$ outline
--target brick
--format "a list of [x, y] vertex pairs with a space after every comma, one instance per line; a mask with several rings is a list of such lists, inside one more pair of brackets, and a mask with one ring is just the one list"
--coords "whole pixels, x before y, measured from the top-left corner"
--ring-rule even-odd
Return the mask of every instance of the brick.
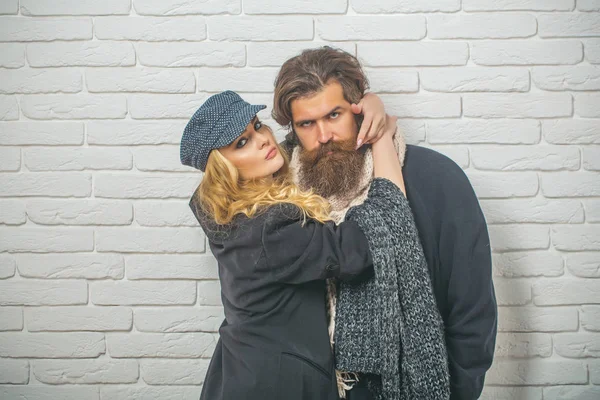
[[583, 305], [581, 308], [580, 319], [581, 317], [581, 324], [584, 329], [588, 331], [600, 331], [600, 306], [593, 306]]
[[586, 386], [579, 386], [575, 387], [565, 386], [556, 386], [554, 387], [547, 387], [543, 388], [543, 392], [544, 400], [557, 400], [566, 399], [589, 400], [595, 400], [600, 398], [600, 387]]
[[43, 145], [47, 146], [60, 145], [79, 145], [83, 144], [84, 130], [84, 124], [77, 122], [0, 122], [0, 145]]
[[0, 45], [0, 53], [2, 54], [2, 58], [0, 60], [0, 67], [14, 69], [23, 67], [25, 64], [25, 47], [23, 44], [15, 43], [4, 43]]
[[600, 118], [600, 94], [596, 93], [588, 93], [584, 94], [574, 94], [575, 110], [575, 114], [581, 117]]
[[588, 62], [592, 64], [600, 64], [600, 39], [589, 39], [583, 41], [584, 45], [584, 51], [585, 57]]
[[533, 69], [532, 77], [533, 81], [538, 88], [545, 90], [555, 91], [576, 90], [600, 90], [600, 67], [590, 66], [580, 66], [576, 67], [539, 67]]
[[93, 251], [93, 231], [86, 229], [69, 228], [65, 229], [53, 228], [24, 228], [20, 227], [16, 228], [0, 228], [0, 233], [3, 239], [0, 243], [0, 251], [21, 252], [33, 252], [37, 253], [56, 252]]
[[96, 15], [129, 14], [131, 6], [131, 0], [107, 0], [100, 2], [92, 0], [79, 0], [76, 7], [68, 0], [20, 0], [21, 15], [36, 16], [69, 15]]
[[100, 333], [17, 333], [10, 332], [8, 333], [0, 333], [0, 356], [5, 357], [50, 358], [54, 359], [59, 358], [93, 358], [105, 353], [105, 345], [104, 334]]
[[502, 15], [502, 14], [480, 13], [482, 14], [432, 14], [427, 17], [427, 36], [432, 39], [494, 39], [523, 38], [535, 35], [537, 30], [537, 25], [535, 17], [529, 14], [522, 14], [514, 13]]
[[188, 199], [199, 184], [200, 176], [186, 175], [176, 176], [165, 174], [136, 174], [122, 175], [105, 173], [96, 175], [94, 183], [94, 193], [96, 197], [113, 198], [143, 198], [147, 199], [156, 198], [181, 198]]
[[25, 318], [28, 332], [59, 331], [128, 331], [132, 328], [133, 315], [131, 309], [124, 307], [101, 307], [79, 306], [71, 306], [67, 307], [35, 307], [26, 309]]
[[223, 82], [227, 82], [227, 87], [236, 92], [255, 92], [271, 93], [273, 90], [273, 83], [280, 69], [277, 68], [266, 68], [254, 69], [246, 68], [238, 70], [234, 69], [208, 68], [203, 68], [199, 70], [198, 79], [198, 90], [205, 92], [217, 92], [221, 91]]
[[[600, 146], [594, 146], [596, 147], [589, 146], [591, 147], [583, 147], [583, 165], [584, 169], [591, 171], [600, 171]], [[598, 139], [600, 141], [600, 134]]]
[[152, 255], [137, 255], [127, 256], [126, 261], [127, 278], [130, 280], [147, 279], [218, 279], [218, 273], [216, 259], [211, 254], [201, 255], [190, 255], [154, 254]]
[[547, 334], [529, 333], [498, 333], [496, 340], [496, 350], [494, 354], [495, 357], [521, 358], [536, 357], [550, 357], [552, 353], [552, 340], [551, 335]]
[[553, 360], [529, 360], [525, 361], [499, 360], [493, 365], [486, 375], [486, 384], [497, 385], [542, 385], [587, 384], [587, 369], [584, 363], [573, 361]]
[[29, 383], [29, 362], [26, 360], [0, 359], [0, 383], [5, 384], [25, 384]]
[[15, 96], [0, 95], [0, 120], [8, 121], [13, 120], [19, 119], [19, 106], [17, 100]]
[[418, 0], [381, 0], [374, 2], [367, 0], [353, 0], [350, 2], [353, 9], [358, 13], [404, 13], [427, 12], [454, 12], [460, 10], [460, 0], [440, 0], [423, 2]]
[[17, 14], [19, 9], [19, 0], [5, 0], [0, 3], [0, 14]]
[[190, 41], [201, 41], [207, 39], [206, 30], [206, 23], [204, 19], [195, 17], [185, 18], [179, 17], [175, 18], [155, 17], [134, 18], [128, 17], [99, 17], [94, 19], [94, 29], [95, 35], [98, 39], [107, 40], [137, 40], [149, 42], [158, 41], [177, 41], [181, 40]]
[[577, 253], [575, 254], [568, 254], [566, 258], [566, 265], [569, 271], [575, 276], [585, 278], [600, 278], [600, 253]]
[[[189, 167], [181, 164], [180, 157], [179, 146], [139, 146], [134, 151], [134, 159], [137, 170], [142, 171], [165, 171], [169, 172], [174, 171], [190, 171]], [[181, 132], [179, 132], [179, 136], [181, 136]]]
[[465, 143], [480, 144], [487, 143], [510, 144], [534, 144], [539, 143], [540, 135], [540, 125], [538, 121], [532, 120], [525, 120], [503, 119], [493, 120], [462, 119], [460, 120], [445, 120], [427, 121], [426, 126], [427, 138], [430, 143]]
[[43, 280], [27, 279], [28, 280], [8, 281], [0, 281], [0, 305], [30, 305], [34, 306], [45, 305], [57, 305], [86, 304], [87, 300], [87, 284], [83, 281], [47, 281]]
[[485, 386], [481, 395], [480, 400], [512, 400], [517, 399], [538, 400], [542, 400], [542, 388], [536, 387], [528, 387], [520, 386], [522, 387], [492, 386]]
[[30, 219], [37, 224], [50, 225], [129, 225], [133, 219], [133, 213], [131, 204], [122, 202], [112, 201], [80, 200], [53, 200], [45, 199], [43, 200], [32, 200], [27, 203], [27, 212]]
[[219, 67], [241, 67], [245, 65], [246, 51], [245, 46], [240, 43], [227, 43], [223, 42], [217, 43], [204, 42], [200, 43], [185, 43], [139, 43], [136, 45], [138, 61], [141, 65], [159, 67], [187, 67], [196, 66]]
[[480, 204], [485, 215], [488, 224], [525, 223], [584, 223], [584, 211], [581, 202], [576, 200], [551, 200], [543, 198], [533, 198], [531, 199], [511, 199], [507, 200], [501, 199], [480, 200]]
[[547, 142], [555, 144], [600, 144], [600, 123], [592, 119], [561, 119], [557, 120], [542, 121], [542, 132], [544, 137]]
[[134, 0], [133, 5], [138, 15], [152, 15], [161, 16], [178, 15], [201, 14], [239, 14], [241, 11], [241, 5], [239, 0], [210, 0], [199, 2], [192, 0]]
[[[545, 276], [549, 277], [560, 276], [564, 274], [563, 259], [547, 252], [519, 252], [495, 254], [492, 255], [494, 271], [496, 275], [509, 278], [516, 277], [534, 277]], [[490, 223], [488, 214], [486, 212], [486, 218]], [[482, 201], [482, 207], [484, 203], [489, 201]]]
[[460, 96], [455, 94], [419, 94], [415, 95], [411, 94], [386, 94], [379, 96], [386, 107], [386, 112], [390, 114], [405, 118], [409, 117], [414, 118], [437, 118], [458, 117], [461, 113], [461, 105]]
[[208, 25], [209, 39], [213, 41], [223, 41], [227, 40], [238, 41], [280, 41], [313, 40], [313, 22], [312, 18], [304, 16], [289, 16], [285, 18], [281, 18], [277, 16], [270, 16], [252, 17], [242, 16], [233, 18], [229, 17], [218, 16], [208, 19]]
[[159, 96], [146, 94], [137, 94], [130, 97], [128, 103], [130, 116], [134, 119], [160, 119], [181, 118], [189, 119], [208, 97], [206, 94], [172, 94]]
[[558, 305], [577, 305], [585, 303], [596, 304], [600, 303], [600, 287], [595, 279], [578, 279], [574, 278], [570, 279], [554, 279], [540, 280], [533, 285], [533, 289], [534, 303], [539, 306]]
[[467, 43], [457, 42], [418, 42], [412, 43], [388, 42], [366, 43], [360, 42], [357, 46], [357, 53], [364, 66], [371, 67], [404, 66], [435, 66], [458, 65], [466, 65], [469, 56], [469, 52]]
[[587, 222], [600, 222], [600, 200], [584, 200], [584, 204], [586, 219]]
[[571, 95], [567, 93], [540, 94], [534, 93], [512, 94], [471, 93], [463, 95], [463, 114], [467, 117], [490, 118], [545, 118], [568, 117], [572, 115], [573, 108]]
[[25, 205], [22, 201], [16, 200], [0, 200], [0, 224], [13, 225], [19, 225], [24, 224], [27, 220], [27, 216], [25, 212]]
[[[87, 122], [87, 143], [91, 145], [141, 145], [180, 144], [181, 136], [184, 129], [188, 121], [136, 121], [124, 120], [122, 121], [91, 121]], [[135, 154], [139, 150], [134, 150]], [[160, 160], [154, 160], [155, 163]]]
[[169, 202], [167, 208], [165, 202], [143, 202], [136, 204], [135, 209], [136, 220], [140, 226], [158, 227], [163, 226], [169, 226], [173, 227], [182, 226], [198, 226], [198, 222], [196, 219], [187, 202]]
[[173, 358], [207, 358], [211, 356], [216, 343], [215, 336], [209, 333], [170, 333], [164, 334], [146, 333], [107, 334], [107, 346], [109, 355], [114, 358], [144, 358], [149, 357], [154, 358], [158, 357]]
[[550, 235], [549, 228], [542, 226], [517, 224], [513, 225], [489, 226], [489, 232], [492, 248], [496, 251], [527, 250], [548, 249], [550, 242]]
[[564, 251], [575, 251], [596, 250], [600, 250], [600, 229], [596, 226], [587, 224], [582, 226], [557, 226], [553, 227], [552, 236], [552, 241], [556, 249]]
[[0, 386], [0, 398], [8, 399], [44, 400], [48, 398], [66, 400], [79, 400], [83, 399], [90, 400], [98, 400], [100, 399], [97, 388], [93, 387], [77, 386], [69, 387], [56, 387], [45, 385], [28, 385], [24, 386]]
[[530, 87], [529, 76], [529, 72], [525, 70], [514, 68], [504, 68], [500, 71], [494, 68], [455, 67], [457, 68], [434, 68], [421, 71], [420, 76], [421, 85], [426, 91], [453, 92], [491, 91], [496, 92], [521, 92], [528, 91]]
[[195, 93], [196, 87], [194, 73], [190, 70], [157, 69], [151, 68], [138, 68], [134, 69], [128, 68], [117, 69], [113, 68], [96, 68], [86, 70], [85, 74], [87, 88], [90, 93], [115, 92], [137, 92], [160, 93]]
[[133, 165], [131, 151], [125, 148], [112, 148], [108, 150], [104, 148], [83, 148], [79, 147], [73, 148], [62, 147], [58, 148], [33, 148], [25, 150], [25, 164], [29, 171], [72, 171], [95, 170], [127, 170], [131, 169]]
[[553, 336], [554, 347], [558, 355], [568, 358], [577, 358], [594, 357], [596, 358], [600, 356], [600, 334], [584, 333], [578, 332], [576, 333], [569, 333], [557, 334]]
[[409, 144], [417, 144], [421, 142], [425, 141], [426, 131], [425, 126], [425, 122], [421, 120], [409, 119], [398, 119], [397, 124], [397, 129], [404, 134], [406, 142]]
[[516, 306], [525, 305], [531, 303], [531, 282], [523, 279], [512, 279], [494, 278], [494, 285], [497, 304], [500, 306]]
[[369, 79], [370, 91], [376, 93], [387, 93], [418, 92], [419, 88], [419, 79], [417, 71], [405, 71], [393, 69], [366, 69], [365, 72]]
[[573, 10], [575, 4], [575, 0], [463, 0], [462, 3], [464, 11], [518, 11], [522, 10], [535, 11], [569, 11]]
[[224, 313], [222, 307], [214, 306], [202, 306], [198, 307], [173, 308], [149, 309], [139, 309], [135, 310], [135, 325], [137, 330], [141, 332], [196, 332], [200, 331], [207, 332], [217, 332], [224, 319]]
[[100, 252], [150, 253], [163, 252], [178, 253], [197, 252], [204, 252], [204, 236], [201, 228], [111, 228], [105, 228], [96, 230], [96, 250]]
[[181, 281], [160, 282], [146, 281], [129, 282], [127, 281], [103, 281], [90, 283], [91, 296], [90, 297], [92, 303], [96, 305], [186, 305], [195, 303], [196, 290], [195, 282]]
[[525, 307], [498, 307], [498, 330], [501, 332], [554, 332], [577, 331], [579, 326], [577, 309], [568, 307], [540, 307], [529, 306]]
[[73, 278], [86, 279], [103, 279], [107, 278], [120, 279], [124, 277], [124, 263], [121, 255], [113, 254], [103, 254], [91, 253], [89, 254], [45, 254], [41, 255], [31, 254], [26, 254], [18, 255], [17, 259], [19, 274], [24, 277], [34, 278], [55, 279]]
[[125, 118], [127, 111], [127, 103], [125, 97], [118, 95], [71, 95], [54, 94], [50, 95], [27, 95], [22, 98], [21, 103], [23, 114], [29, 118], [34, 119], [100, 119]]
[[210, 360], [206, 359], [196, 359], [192, 360], [141, 360], [141, 373], [143, 381], [150, 385], [194, 385], [202, 384], [206, 375]]
[[580, 41], [561, 40], [549, 41], [512, 40], [510, 41], [485, 41], [472, 43], [471, 48], [471, 57], [475, 64], [489, 66], [516, 65], [543, 65], [566, 64], [576, 64], [583, 60], [583, 47]]
[[537, 16], [538, 24], [538, 35], [543, 38], [560, 37], [577, 37], [600, 36], [600, 21], [596, 14], [576, 13], [560, 13], [556, 14], [543, 14]]
[[423, 39], [426, 35], [426, 26], [427, 22], [424, 16], [386, 16], [382, 17], [354, 16], [343, 16], [339, 17], [320, 17], [316, 19], [316, 30], [318, 37], [324, 40], [339, 41], [345, 41], [358, 40], [362, 41], [375, 40], [418, 40]]
[[10, 307], [2, 306], [0, 309], [0, 331], [21, 331], [24, 325], [23, 322], [23, 311], [21, 307]]
[[[346, 42], [325, 42], [317, 40], [317, 41], [281, 42], [252, 42], [247, 44], [248, 53], [247, 62], [248, 66], [255, 67], [275, 67], [280, 68], [283, 63], [290, 58], [299, 54], [306, 49], [313, 49], [328, 46], [343, 50], [353, 55], [356, 55], [355, 43]], [[371, 74], [368, 72], [369, 78], [371, 78]]]
[[486, 170], [515, 171], [532, 170], [552, 171], [555, 170], [578, 170], [580, 167], [580, 153], [577, 147], [549, 146], [539, 145], [532, 148], [524, 146], [505, 146], [496, 146], [476, 147], [471, 149], [471, 158], [475, 169]]
[[95, 360], [36, 360], [33, 364], [33, 373], [37, 381], [49, 384], [102, 384], [125, 383], [134, 383], [138, 381], [139, 374], [138, 369], [138, 362], [135, 360], [118, 360], [103, 358]]
[[541, 179], [542, 192], [545, 197], [569, 197], [592, 196], [600, 196], [600, 173], [594, 172], [558, 172], [551, 174], [542, 174]]
[[495, 173], [473, 172], [468, 171], [468, 176], [478, 198], [482, 199], [489, 198], [501, 198], [524, 197], [528, 197], [536, 195], [539, 189], [538, 178], [536, 174], [531, 172], [515, 173]]
[[16, 267], [16, 263], [13, 257], [8, 255], [4, 255], [0, 254], [0, 279], [4, 279], [12, 277], [15, 275]]
[[93, 27], [91, 18], [25, 18], [8, 16], [10, 17], [0, 17], [0, 42], [21, 42], [42, 41], [65, 40], [87, 40], [92, 39], [92, 31]]
[[320, 3], [316, 2], [299, 2], [292, 0], [282, 0], [275, 2], [270, 2], [267, 7], [263, 1], [257, 0], [245, 0], [243, 4], [245, 14], [326, 14], [345, 14], [347, 9], [347, 0], [331, 0], [327, 2]]
[[27, 59], [31, 67], [54, 67], [77, 66], [131, 66], [135, 65], [136, 59], [135, 51], [133, 45], [129, 43], [102, 41], [88, 41], [68, 43], [64, 42], [50, 43], [34, 43], [27, 46]]
[[63, 172], [61, 173], [36, 173], [0, 174], [0, 186], [2, 190], [0, 197], [19, 196], [44, 196], [67, 197], [88, 197], [91, 193], [91, 176], [87, 174]]
[[447, 146], [433, 146], [425, 144], [422, 146], [434, 150], [443, 155], [449, 158], [453, 161], [460, 167], [464, 169], [469, 166], [469, 151], [467, 147]]
[[577, 3], [577, 9], [581, 11], [600, 11], [600, 2], [597, 0], [578, 0]]
[[204, 280], [198, 282], [198, 304], [208, 306], [218, 306], [222, 307], [221, 292], [220, 286], [220, 282], [216, 280]]
[[145, 400], [197, 400], [200, 392], [197, 386], [150, 386], [128, 385], [118, 386], [120, 385], [110, 385], [106, 386], [100, 386], [100, 395], [102, 400], [130, 400], [134, 399]]
[[20, 149], [16, 148], [0, 148], [0, 171], [17, 171], [20, 169], [21, 161], [21, 153]]

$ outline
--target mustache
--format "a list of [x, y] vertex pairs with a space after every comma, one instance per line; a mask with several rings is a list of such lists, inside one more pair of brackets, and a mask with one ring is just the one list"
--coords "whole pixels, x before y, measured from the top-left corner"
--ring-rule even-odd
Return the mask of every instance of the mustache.
[[[332, 156], [339, 157], [344, 157], [348, 155], [347, 153], [357, 153], [354, 142], [351, 138], [350, 140], [338, 141], [330, 141], [321, 145], [317, 148], [311, 151], [303, 150], [303, 157], [305, 164], [311, 165], [315, 165], [319, 163], [319, 161], [327, 157], [329, 152], [333, 152]], [[362, 151], [363, 147], [359, 150]]]

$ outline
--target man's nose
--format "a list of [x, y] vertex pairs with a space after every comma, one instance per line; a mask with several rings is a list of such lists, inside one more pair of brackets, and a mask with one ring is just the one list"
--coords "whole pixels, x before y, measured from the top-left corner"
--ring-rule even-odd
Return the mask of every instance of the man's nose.
[[333, 135], [332, 134], [325, 123], [321, 122], [317, 124], [317, 138], [319, 142], [323, 144], [327, 143], [331, 140]]

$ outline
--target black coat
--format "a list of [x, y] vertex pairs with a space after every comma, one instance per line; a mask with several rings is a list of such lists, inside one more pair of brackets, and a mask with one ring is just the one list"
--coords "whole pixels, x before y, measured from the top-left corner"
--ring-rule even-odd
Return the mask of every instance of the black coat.
[[264, 213], [251, 219], [239, 215], [228, 231], [219, 233], [206, 217], [195, 208], [192, 200], [191, 206], [208, 236], [211, 249], [218, 262], [223, 304], [226, 320], [219, 330], [220, 336], [206, 376], [201, 395], [201, 400], [234, 400], [245, 399], [338, 400], [332, 352], [330, 348], [327, 325], [325, 279], [331, 277], [347, 280], [358, 280], [372, 276], [373, 268], [366, 238], [356, 223], [349, 221], [336, 226], [332, 223], [320, 224], [309, 219], [304, 227], [299, 222], [300, 216], [294, 207], [288, 205], [271, 207]]

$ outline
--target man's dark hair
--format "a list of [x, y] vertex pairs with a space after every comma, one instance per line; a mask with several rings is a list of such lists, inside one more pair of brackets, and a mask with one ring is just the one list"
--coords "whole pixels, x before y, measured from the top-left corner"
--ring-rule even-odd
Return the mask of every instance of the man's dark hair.
[[286, 61], [283, 65], [275, 81], [274, 102], [272, 114], [273, 119], [282, 126], [292, 130], [292, 121], [291, 104], [293, 100], [313, 95], [321, 91], [332, 79], [337, 81], [342, 86], [344, 98], [350, 103], [359, 103], [368, 87], [368, 81], [357, 58], [342, 50], [325, 46], [320, 48], [303, 50], [301, 54]]

